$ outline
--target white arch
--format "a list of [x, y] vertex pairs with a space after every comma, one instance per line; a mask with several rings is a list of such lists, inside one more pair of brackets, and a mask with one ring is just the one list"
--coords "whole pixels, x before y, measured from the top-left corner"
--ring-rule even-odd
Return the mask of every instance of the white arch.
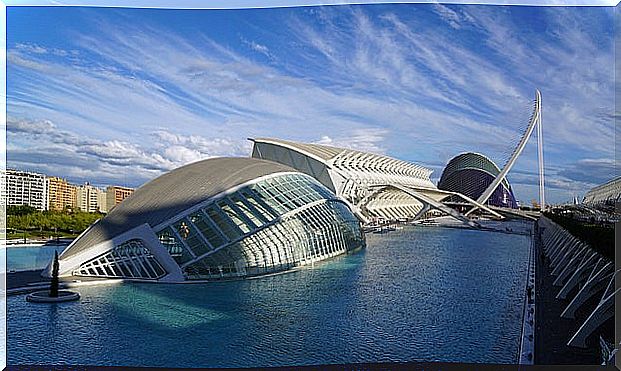
[[[486, 203], [493, 193], [504, 179], [513, 166], [515, 162], [523, 150], [536, 125], [538, 128], [538, 143], [539, 173], [540, 199], [542, 211], [545, 206], [543, 164], [543, 142], [541, 124], [541, 93], [537, 88], [536, 93], [534, 109], [530, 119], [529, 124], [525, 132], [512, 155], [496, 178], [481, 195], [477, 200], [477, 202], [482, 204]], [[468, 215], [478, 208], [476, 207], [465, 213]]]

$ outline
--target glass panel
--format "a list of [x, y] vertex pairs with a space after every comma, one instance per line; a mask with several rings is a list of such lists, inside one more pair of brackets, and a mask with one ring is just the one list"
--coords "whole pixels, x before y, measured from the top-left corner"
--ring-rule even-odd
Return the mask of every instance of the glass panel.
[[190, 215], [189, 219], [200, 231], [212, 246], [214, 249], [222, 245], [226, 242], [223, 236], [216, 230], [211, 222], [205, 217], [203, 213], [199, 211], [191, 215]]
[[159, 263], [153, 257], [149, 257], [148, 259], [151, 264], [151, 266], [155, 269], [156, 275], [157, 277], [162, 276], [166, 273]]
[[240, 193], [259, 213], [259, 215], [267, 221], [273, 220], [277, 214], [277, 213], [270, 208], [255, 192], [249, 189], [241, 189]]
[[221, 209], [236, 225], [244, 234], [250, 232], [252, 228], [244, 223], [244, 222], [237, 213], [225, 200], [218, 201], [218, 205]]
[[145, 257], [140, 258], [140, 259], [143, 265], [148, 272], [149, 277], [153, 278], [158, 276], [157, 275], [155, 268], [152, 266], [151, 261], [151, 260]]
[[231, 240], [237, 239], [241, 234], [241, 233], [229, 218], [228, 219], [216, 205], [212, 205], [205, 210], [205, 211], [209, 217], [227, 237]]
[[183, 245], [177, 238], [170, 227], [168, 227], [163, 230], [157, 233], [160, 242], [166, 249], [174, 260], [180, 265], [187, 262], [193, 258]]
[[231, 201], [246, 215], [246, 217], [250, 219], [255, 226], [259, 227], [263, 225], [265, 220], [256, 208], [249, 204], [245, 203], [238, 193], [236, 193], [230, 196]]
[[117, 276], [123, 277], [127, 276], [127, 274], [120, 264], [114, 262], [110, 264], [111, 268], [117, 272], [118, 272]]
[[[119, 277], [130, 278], [159, 278], [167, 273], [140, 240], [130, 240], [119, 245], [112, 250], [97, 258], [82, 264], [74, 274], [80, 275], [91, 276]], [[144, 268], [138, 265], [143, 262]], [[151, 265], [146, 265], [148, 260]]]
[[260, 200], [261, 200], [267, 204], [272, 208], [277, 211], [278, 215], [282, 215], [291, 209], [285, 206], [284, 200], [275, 199], [277, 192], [269, 187], [269, 185], [259, 183], [251, 187], [256, 193]]
[[133, 265], [130, 260], [127, 259], [123, 261], [120, 261], [124, 268], [125, 273], [126, 271], [127, 277], [131, 278], [136, 276], [136, 271]]
[[195, 256], [199, 256], [211, 250], [209, 246], [205, 243], [201, 237], [197, 232], [194, 226], [188, 220], [184, 218], [173, 225], [178, 234], [182, 239], [194, 253]]

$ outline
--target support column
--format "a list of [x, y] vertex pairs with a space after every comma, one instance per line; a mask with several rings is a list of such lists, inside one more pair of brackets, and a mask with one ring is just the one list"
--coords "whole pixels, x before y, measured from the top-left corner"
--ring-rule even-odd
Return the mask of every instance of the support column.
[[561, 289], [555, 298], [560, 299], [565, 299], [569, 293], [571, 291], [578, 285], [589, 279], [589, 276], [585, 276], [590, 272], [591, 272], [597, 268], [602, 260], [595, 252], [587, 253], [578, 267], [573, 274]]
[[555, 255], [550, 256], [550, 267], [555, 268], [565, 252], [572, 248], [575, 243], [578, 241], [572, 236], [567, 233], [562, 239], [560, 243], [560, 248], [553, 254]]
[[596, 329], [606, 321], [614, 316], [614, 300], [616, 295], [621, 292], [621, 288], [614, 290], [614, 281], [616, 273], [611, 276], [608, 287], [604, 294], [603, 298], [595, 309], [579, 329], [570, 340], [567, 345], [570, 346], [580, 347], [582, 348], [586, 347], [586, 340], [592, 333]]
[[613, 269], [612, 262], [608, 262], [591, 277], [587, 281], [574, 298], [568, 305], [561, 315], [564, 318], [575, 318], [575, 313], [579, 307], [598, 291], [602, 289], [608, 282], [606, 279], [610, 276], [612, 276], [612, 271]]
[[419, 212], [415, 215], [413, 220], [417, 220], [421, 217], [428, 211], [432, 208], [427, 204], [423, 204], [423, 206]]
[[553, 284], [555, 286], [563, 286], [565, 281], [574, 271], [581, 261], [581, 259], [589, 249], [589, 247], [581, 244], [582, 248], [576, 253], [572, 257], [565, 265], [560, 265], [556, 268], [560, 268], [564, 266], [561, 270]]
[[540, 206], [542, 211], [545, 210], [545, 196], [544, 173], [543, 143], [542, 124], [542, 113], [541, 94], [539, 90], [537, 90], [537, 98], [539, 102], [538, 109], [539, 110], [538, 114], [537, 131], [538, 155], [539, 177], [539, 190]]
[[579, 254], [584, 251], [585, 245], [578, 242], [574, 241], [568, 249], [563, 253], [554, 269], [552, 270], [551, 274], [554, 276], [558, 276], [562, 271], [566, 269], [567, 265], [572, 260]]

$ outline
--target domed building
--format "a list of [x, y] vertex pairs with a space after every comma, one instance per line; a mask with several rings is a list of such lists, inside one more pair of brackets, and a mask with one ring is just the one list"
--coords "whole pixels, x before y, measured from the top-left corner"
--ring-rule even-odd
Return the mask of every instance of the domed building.
[[[486, 189], [494, 180], [501, 171], [496, 164], [487, 157], [481, 154], [469, 152], [460, 154], [450, 160], [446, 166], [441, 176], [438, 186], [439, 189], [448, 191], [457, 192], [476, 200], [481, 196]], [[506, 178], [505, 178], [488, 199], [487, 204], [500, 207], [517, 208], [518, 206], [510, 185]]]
[[[61, 276], [86, 276], [169, 282], [218, 279], [230, 277], [245, 277], [286, 270], [348, 252], [365, 246], [365, 240], [358, 221], [347, 205], [315, 179], [290, 167], [270, 161], [251, 158], [214, 158], [190, 164], [171, 171], [145, 184], [74, 240], [59, 257], [59, 272]], [[45, 275], [51, 275], [49, 266]]]
[[483, 209], [496, 218], [503, 218], [500, 214], [458, 193], [439, 189], [430, 179], [432, 170], [417, 164], [378, 154], [320, 144], [297, 142], [273, 138], [249, 138], [253, 143], [252, 157], [275, 162], [295, 169], [314, 178], [344, 201], [361, 221], [370, 224], [387, 220], [392, 221], [414, 220], [425, 218], [428, 212], [448, 215], [472, 227], [472, 221], [444, 203], [447, 199]]

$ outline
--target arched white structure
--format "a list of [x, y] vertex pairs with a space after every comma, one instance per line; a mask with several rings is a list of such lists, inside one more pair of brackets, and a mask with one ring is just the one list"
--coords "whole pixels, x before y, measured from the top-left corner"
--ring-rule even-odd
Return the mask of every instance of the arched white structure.
[[605, 183], [590, 189], [585, 195], [582, 203], [588, 206], [594, 207], [601, 206], [613, 206], [621, 200], [621, 177], [617, 177]]
[[[421, 191], [438, 202], [447, 196], [439, 192], [429, 177], [432, 171], [422, 166], [388, 157], [359, 151], [323, 145], [302, 143], [270, 138], [249, 139], [254, 143], [252, 157], [273, 161], [292, 167], [301, 172], [312, 176], [349, 204], [360, 219], [366, 222], [375, 217], [379, 217], [390, 220], [415, 217], [423, 207], [423, 203], [407, 194], [395, 188], [383, 189], [379, 193], [377, 187], [389, 184], [398, 185]], [[360, 206], [364, 199], [364, 209]]]
[[[344, 202], [314, 178], [278, 163], [251, 158], [212, 158], [183, 166], [160, 176], [142, 186], [100, 220], [92, 225], [69, 245], [59, 257], [59, 275], [64, 276], [80, 276], [118, 278], [148, 281], [175, 282], [252, 276], [286, 270], [364, 247], [365, 243], [359, 221]], [[44, 274], [49, 277], [51, 273], [49, 265]]]
[[456, 195], [474, 206], [482, 208], [499, 218], [503, 216], [483, 205], [458, 193], [438, 189], [429, 178], [432, 171], [419, 165], [385, 156], [353, 150], [323, 145], [302, 143], [270, 138], [249, 139], [254, 143], [252, 157], [277, 162], [312, 176], [334, 192], [347, 203], [362, 221], [367, 222], [377, 217], [389, 220], [397, 220], [402, 218], [415, 219], [422, 217], [427, 209], [434, 209], [471, 225], [467, 218], [441, 203], [446, 198]]
[[[496, 189], [504, 180], [523, 150], [535, 127], [537, 125], [538, 145], [539, 179], [539, 194], [541, 209], [545, 208], [544, 166], [543, 155], [543, 142], [541, 116], [541, 93], [537, 88], [534, 104], [534, 108], [526, 130], [519, 142], [512, 155], [496, 178], [488, 187], [476, 201], [484, 205]], [[472, 208], [466, 215], [471, 213], [477, 208]]]

